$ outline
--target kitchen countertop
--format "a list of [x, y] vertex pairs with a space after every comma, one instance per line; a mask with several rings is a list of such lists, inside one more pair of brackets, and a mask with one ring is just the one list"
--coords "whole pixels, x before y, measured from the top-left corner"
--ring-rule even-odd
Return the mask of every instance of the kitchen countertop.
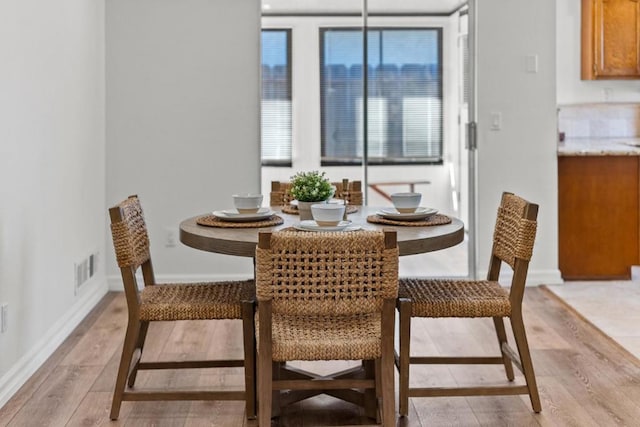
[[564, 141], [558, 143], [558, 156], [640, 156], [640, 138], [635, 137], [633, 138], [568, 138]]

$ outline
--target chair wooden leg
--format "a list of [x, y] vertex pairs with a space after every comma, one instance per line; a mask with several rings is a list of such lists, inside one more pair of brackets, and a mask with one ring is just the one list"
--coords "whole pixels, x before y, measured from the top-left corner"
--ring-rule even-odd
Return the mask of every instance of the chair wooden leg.
[[259, 331], [258, 358], [258, 391], [257, 395], [258, 399], [258, 425], [261, 427], [270, 427], [271, 423], [272, 403], [272, 341], [271, 318], [271, 301], [264, 301], [259, 303], [258, 313], [260, 330]]
[[243, 345], [244, 351], [244, 365], [245, 387], [246, 416], [250, 419], [256, 419], [256, 353], [255, 342], [255, 325], [254, 320], [255, 302], [251, 301], [245, 301], [242, 303], [243, 317], [243, 333], [244, 341]]
[[506, 374], [509, 381], [513, 381], [515, 377], [512, 363], [510, 358], [502, 351], [502, 347], [503, 343], [507, 343], [507, 338], [504, 326], [504, 322], [502, 317], [493, 317], [493, 320], [495, 327], [499, 345], [499, 348], [501, 352]]
[[381, 390], [381, 370], [380, 360], [374, 360], [376, 361], [371, 361], [373, 364], [375, 370], [374, 371], [374, 377], [375, 385], [376, 397], [380, 399], [382, 395]]
[[385, 427], [391, 427], [395, 425], [395, 399], [394, 376], [394, 340], [395, 312], [394, 301], [390, 300], [384, 300], [382, 320], [382, 346], [380, 365], [382, 397], [382, 425]]
[[514, 336], [520, 357], [523, 370], [528, 389], [533, 411], [537, 413], [541, 412], [541, 405], [533, 366], [531, 358], [522, 316], [520, 312], [514, 312], [510, 318]]
[[[271, 417], [274, 418], [281, 416], [281, 410], [282, 406], [281, 401], [281, 390], [272, 390], [271, 397], [272, 395], [271, 406]], [[286, 364], [285, 362], [273, 362], [271, 366], [272, 372], [271, 382], [282, 380], [282, 370]]]
[[363, 366], [365, 370], [365, 378], [374, 378], [376, 386], [374, 389], [364, 389], [364, 415], [379, 422], [378, 415], [378, 397], [381, 397], [381, 389], [379, 360], [363, 360]]
[[407, 416], [409, 411], [409, 384], [410, 362], [411, 311], [411, 302], [405, 299], [401, 299], [398, 304], [399, 318], [399, 355], [398, 360], [399, 382], [399, 412], [400, 416]]
[[382, 424], [383, 427], [390, 427], [394, 426], [396, 421], [395, 414], [395, 401], [394, 378], [394, 368], [393, 359], [388, 357], [383, 356], [380, 361], [381, 380]]
[[130, 367], [131, 366], [132, 358], [136, 348], [136, 342], [138, 338], [141, 327], [141, 323], [136, 321], [129, 321], [125, 335], [124, 343], [115, 386], [110, 415], [111, 420], [118, 420], [120, 409]]
[[[141, 359], [142, 353], [144, 346], [149, 325], [149, 321], [141, 321], [138, 336], [137, 343], [135, 348], [139, 350]], [[140, 362], [139, 358], [131, 369], [127, 383], [130, 388], [134, 387], [137, 375]]]
[[272, 400], [272, 373], [270, 360], [265, 363], [265, 360], [259, 352], [258, 357], [258, 426], [263, 427], [269, 427], [271, 424]]

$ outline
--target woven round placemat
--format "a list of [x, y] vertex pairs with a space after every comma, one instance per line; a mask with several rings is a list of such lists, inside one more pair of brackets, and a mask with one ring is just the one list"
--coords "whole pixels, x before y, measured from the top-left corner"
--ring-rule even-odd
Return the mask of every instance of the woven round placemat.
[[360, 227], [354, 230], [350, 230], [330, 231], [325, 231], [307, 230], [298, 228], [291, 226], [292, 227], [287, 227], [279, 229], [278, 232], [303, 232], [314, 233], [318, 232], [327, 233], [348, 233], [362, 231], [366, 229], [361, 227]]
[[425, 220], [411, 221], [404, 221], [387, 219], [377, 215], [371, 215], [367, 217], [367, 222], [379, 224], [393, 225], [404, 226], [428, 226], [441, 225], [448, 224], [452, 222], [451, 218], [445, 215], [441, 214], [436, 214]]
[[[298, 215], [299, 213], [297, 206], [291, 205], [286, 205], [282, 207], [282, 212], [287, 214], [291, 214]], [[358, 207], [354, 205], [348, 205], [346, 209], [347, 214], [358, 212]]]
[[268, 227], [278, 225], [284, 222], [283, 218], [277, 215], [272, 215], [266, 219], [258, 221], [246, 222], [233, 222], [222, 220], [213, 215], [205, 215], [196, 219], [196, 223], [205, 226], [225, 228], [255, 228]]

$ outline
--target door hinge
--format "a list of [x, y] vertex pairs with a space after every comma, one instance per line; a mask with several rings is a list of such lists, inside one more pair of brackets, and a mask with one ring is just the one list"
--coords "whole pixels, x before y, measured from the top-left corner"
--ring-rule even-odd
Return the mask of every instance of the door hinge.
[[467, 123], [467, 140], [466, 149], [471, 150], [476, 150], [477, 148], [477, 123], [472, 121], [472, 122]]

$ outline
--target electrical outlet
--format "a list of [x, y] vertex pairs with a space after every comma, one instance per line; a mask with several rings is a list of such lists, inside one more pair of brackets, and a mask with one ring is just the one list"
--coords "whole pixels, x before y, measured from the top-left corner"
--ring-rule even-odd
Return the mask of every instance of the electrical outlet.
[[3, 333], [7, 331], [8, 327], [8, 303], [5, 303], [0, 306], [0, 333]]
[[538, 73], [538, 55], [536, 54], [529, 54], [531, 55], [526, 55], [525, 64], [526, 62], [525, 68], [527, 73]]
[[164, 246], [168, 248], [176, 247], [177, 243], [177, 232], [174, 227], [166, 226], [164, 229]]
[[502, 129], [502, 116], [500, 112], [491, 112], [490, 115], [490, 129], [493, 131], [498, 131]]

